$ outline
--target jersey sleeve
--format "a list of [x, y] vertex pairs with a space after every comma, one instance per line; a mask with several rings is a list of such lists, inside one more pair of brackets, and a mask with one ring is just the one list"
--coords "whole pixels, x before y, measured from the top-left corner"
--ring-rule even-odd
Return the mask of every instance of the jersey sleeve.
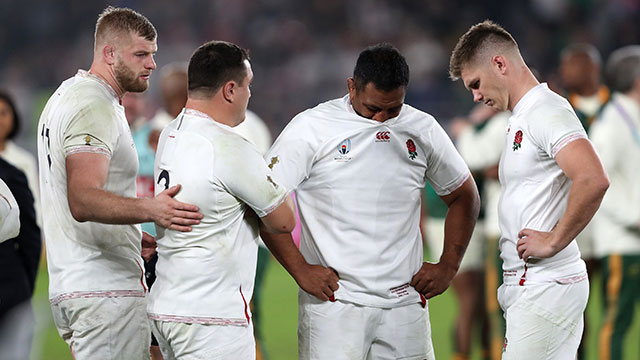
[[112, 104], [108, 101], [99, 99], [95, 99], [91, 103], [79, 108], [81, 109], [70, 116], [71, 118], [64, 132], [63, 147], [65, 156], [81, 152], [89, 152], [102, 154], [110, 158], [117, 141], [119, 132], [117, 126], [115, 111]]
[[430, 148], [430, 153], [428, 157], [426, 176], [436, 193], [440, 196], [447, 195], [460, 187], [467, 179], [470, 175], [470, 171], [462, 158], [454, 146], [451, 140], [444, 130], [439, 124], [435, 123], [426, 142]]
[[549, 156], [553, 158], [568, 144], [573, 141], [579, 139], [587, 138], [586, 133], [579, 120], [573, 111], [569, 109], [562, 108], [549, 112], [543, 112], [541, 111], [533, 116], [532, 121], [528, 122], [530, 134], [534, 143]]
[[301, 117], [302, 114], [294, 118], [288, 126], [280, 134], [271, 148], [264, 157], [268, 165], [272, 170], [274, 178], [289, 191], [295, 190], [309, 175], [315, 153], [309, 141], [310, 136], [307, 136], [307, 132], [302, 129], [302, 123], [305, 119]]
[[247, 141], [237, 136], [238, 147], [221, 161], [216, 162], [215, 169], [216, 177], [222, 182], [229, 192], [240, 199], [255, 211], [259, 217], [264, 217], [273, 211], [285, 201], [288, 193], [285, 187], [276, 182], [273, 178], [271, 171], [255, 146]]

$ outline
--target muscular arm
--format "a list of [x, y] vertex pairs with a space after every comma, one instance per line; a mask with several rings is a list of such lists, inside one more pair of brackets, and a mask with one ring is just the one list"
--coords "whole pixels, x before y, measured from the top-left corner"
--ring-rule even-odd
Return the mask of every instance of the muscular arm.
[[296, 225], [295, 210], [295, 206], [291, 197], [287, 195], [287, 199], [283, 203], [270, 213], [260, 219], [262, 224], [261, 225], [265, 230], [271, 233], [291, 233]]
[[[291, 233], [293, 227], [285, 229], [281, 229], [271, 223], [273, 219], [265, 219], [271, 215], [278, 216], [283, 216], [274, 213], [279, 210], [286, 213], [285, 217], [293, 216], [293, 225], [295, 225], [295, 213], [293, 213], [293, 202], [289, 197], [287, 202], [283, 203], [280, 207], [270, 214], [262, 218], [261, 231], [261, 237], [271, 252], [304, 291], [322, 300], [326, 301], [333, 297], [334, 291], [338, 289], [338, 276], [332, 269], [324, 267], [320, 265], [312, 265], [308, 264], [294, 243]], [[291, 215], [287, 214], [290, 209], [292, 211]]]
[[597, 154], [588, 140], [580, 139], [567, 144], [556, 156], [556, 161], [568, 178], [572, 180], [566, 211], [551, 232], [541, 232], [528, 229], [523, 229], [519, 234], [519, 239], [517, 247], [519, 256], [524, 259], [531, 256], [543, 258], [551, 257], [563, 249], [581, 232], [591, 219], [597, 210], [609, 185], [608, 177]]
[[469, 176], [465, 183], [450, 194], [441, 197], [448, 207], [448, 211], [445, 221], [445, 236], [443, 252], [437, 264], [425, 262], [419, 271], [413, 277], [410, 284], [419, 292], [429, 298], [440, 294], [446, 290], [450, 284], [458, 269], [472, 233], [479, 213], [480, 203], [478, 192], [473, 178]]
[[112, 224], [131, 224], [152, 221], [163, 227], [181, 231], [191, 231], [190, 225], [198, 224], [202, 217], [196, 206], [182, 203], [173, 199], [180, 189], [180, 184], [170, 188], [153, 198], [129, 198], [118, 195], [103, 189], [107, 178], [110, 159], [103, 155], [94, 153], [83, 152], [70, 155], [66, 158], [67, 186], [69, 206], [73, 217], [80, 222], [91, 221]]

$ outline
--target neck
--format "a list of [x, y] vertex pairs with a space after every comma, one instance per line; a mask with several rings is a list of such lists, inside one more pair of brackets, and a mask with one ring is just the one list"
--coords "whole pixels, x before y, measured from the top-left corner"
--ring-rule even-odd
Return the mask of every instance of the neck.
[[510, 85], [511, 91], [509, 91], [509, 95], [508, 110], [512, 111], [525, 94], [531, 90], [531, 89], [540, 84], [527, 66], [523, 64], [519, 75], [515, 77]]
[[90, 73], [99, 77], [112, 87], [117, 94], [121, 100], [126, 92], [120, 85], [116, 79], [115, 74], [112, 67], [106, 64], [101, 63], [94, 61], [89, 71]]
[[574, 92], [578, 95], [582, 97], [589, 97], [593, 96], [597, 94], [600, 88], [599, 82], [595, 81], [590, 81], [589, 83], [575, 89], [574, 88]]
[[211, 117], [214, 121], [232, 127], [238, 126], [238, 123], [234, 121], [229, 111], [225, 109], [224, 104], [221, 104], [219, 99], [218, 92], [212, 99], [200, 99], [188, 98], [184, 108], [196, 110], [206, 114]]

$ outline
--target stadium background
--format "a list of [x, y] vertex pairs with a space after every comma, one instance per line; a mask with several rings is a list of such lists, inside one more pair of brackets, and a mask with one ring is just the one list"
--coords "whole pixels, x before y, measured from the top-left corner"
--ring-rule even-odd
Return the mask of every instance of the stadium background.
[[[451, 117], [466, 114], [472, 105], [471, 97], [460, 83], [451, 83], [447, 77], [448, 56], [457, 39], [470, 25], [488, 18], [505, 26], [516, 38], [529, 65], [537, 69], [545, 81], [555, 84], [559, 50], [573, 41], [593, 42], [600, 50], [604, 59], [615, 49], [624, 45], [640, 43], [640, 0], [558, 0], [478, 1], [444, 0], [415, 1], [351, 0], [225, 0], [207, 1], [185, 0], [128, 0], [109, 3], [118, 6], [128, 6], [146, 15], [157, 27], [159, 49], [156, 59], [159, 68], [173, 61], [187, 61], [195, 48], [205, 41], [215, 39], [228, 40], [250, 49], [255, 78], [249, 107], [265, 119], [275, 137], [294, 114], [319, 103], [346, 93], [346, 78], [350, 75], [358, 53], [366, 46], [383, 41], [391, 42], [405, 54], [411, 69], [411, 78], [406, 102], [432, 114], [446, 126]], [[81, 68], [87, 69], [91, 62], [94, 24], [98, 14], [108, 3], [100, 1], [72, 0], [1, 0], [0, 5], [0, 87], [9, 91], [15, 98], [23, 119], [23, 128], [17, 143], [35, 153], [35, 126], [44, 103], [58, 84]], [[271, 359], [295, 359], [296, 286], [276, 262], [271, 262], [267, 275], [263, 315], [266, 346]], [[46, 268], [42, 267], [34, 300], [39, 323], [32, 359], [70, 359], [68, 352], [52, 326], [46, 295]], [[433, 338], [438, 358], [447, 359], [451, 348], [450, 339], [455, 299], [449, 291], [431, 303]], [[145, 97], [147, 114], [151, 116], [160, 105], [157, 72]], [[633, 346], [628, 350], [629, 359], [640, 359], [640, 327], [637, 320], [627, 342]], [[599, 295], [587, 310], [593, 326], [600, 323]], [[595, 333], [591, 332], [589, 347], [595, 351]], [[592, 292], [600, 294], [597, 280], [592, 283]]]

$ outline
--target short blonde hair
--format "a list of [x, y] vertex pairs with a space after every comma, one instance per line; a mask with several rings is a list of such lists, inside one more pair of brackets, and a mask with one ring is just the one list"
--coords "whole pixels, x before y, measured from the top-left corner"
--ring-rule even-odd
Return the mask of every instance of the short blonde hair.
[[133, 33], [142, 37], [147, 40], [152, 41], [156, 39], [157, 33], [155, 28], [147, 18], [134, 10], [127, 8], [119, 8], [108, 5], [99, 16], [96, 24], [94, 38], [95, 40], [94, 47], [96, 47], [104, 42], [108, 36], [112, 36], [114, 34]]
[[476, 60], [476, 56], [484, 49], [490, 47], [500, 47], [513, 49], [517, 50], [518, 46], [516, 42], [509, 32], [499, 25], [489, 20], [487, 20], [472, 26], [465, 34], [460, 37], [453, 51], [450, 59], [449, 72], [450, 78], [455, 81], [460, 78], [463, 67], [471, 63]]

